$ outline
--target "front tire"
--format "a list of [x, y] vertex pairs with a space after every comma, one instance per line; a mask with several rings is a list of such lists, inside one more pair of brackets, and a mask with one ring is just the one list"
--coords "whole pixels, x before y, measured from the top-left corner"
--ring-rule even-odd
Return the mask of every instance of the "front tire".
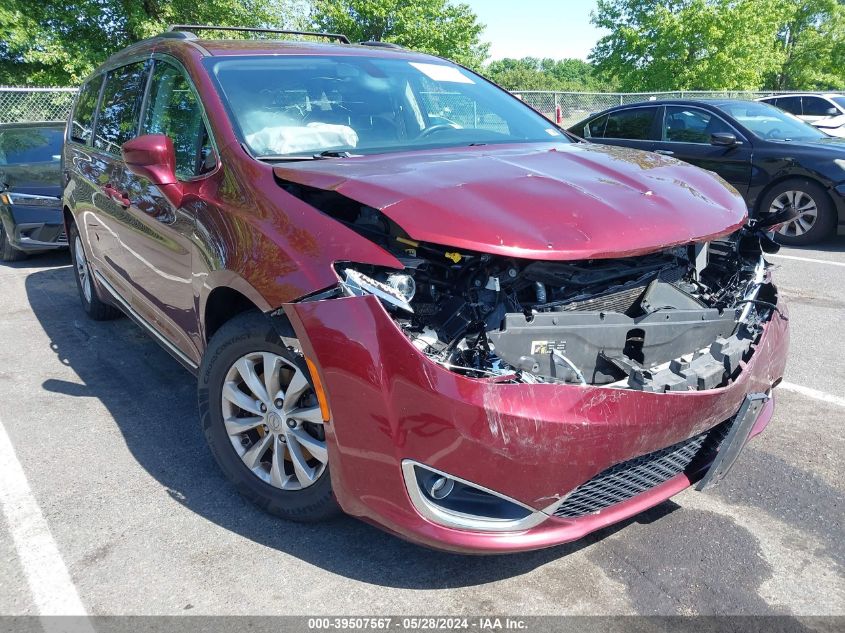
[[833, 204], [824, 188], [812, 181], [805, 179], [789, 179], [773, 187], [763, 198], [760, 205], [761, 215], [777, 212], [790, 205], [794, 206], [801, 214], [797, 219], [783, 226], [776, 234], [776, 240], [782, 244], [800, 246], [816, 243], [832, 235], [836, 224], [836, 216]]
[[26, 254], [13, 246], [10, 242], [9, 238], [2, 220], [0, 220], [0, 261], [7, 262], [19, 261], [26, 258]]
[[90, 265], [87, 259], [79, 232], [75, 224], [70, 224], [69, 241], [76, 282], [83, 309], [91, 320], [100, 321], [112, 320], [119, 317], [123, 314], [115, 307], [102, 301], [97, 294]]
[[303, 357], [298, 351], [283, 344], [278, 334], [263, 314], [251, 312], [240, 315], [223, 325], [214, 335], [204, 355], [198, 382], [199, 410], [203, 432], [218, 465], [240, 493], [267, 512], [293, 521], [312, 522], [338, 515], [339, 509], [332, 495], [324, 424]]

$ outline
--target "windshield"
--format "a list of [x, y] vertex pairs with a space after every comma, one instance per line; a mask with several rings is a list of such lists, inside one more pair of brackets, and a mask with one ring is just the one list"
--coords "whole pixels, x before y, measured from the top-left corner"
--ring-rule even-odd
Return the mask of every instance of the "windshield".
[[230, 116], [248, 149], [257, 157], [312, 157], [316, 154], [335, 151], [362, 154], [477, 144], [551, 141], [568, 142], [567, 138], [545, 118], [495, 86], [470, 72], [446, 62], [424, 62], [372, 57], [338, 56], [264, 56], [211, 59], [207, 61], [227, 104]]
[[837, 104], [840, 108], [845, 109], [845, 96], [832, 96], [834, 97], [830, 97], [830, 100]]
[[792, 115], [766, 103], [756, 102], [737, 101], [718, 104], [719, 108], [736, 119], [741, 124], [756, 135], [767, 140], [794, 141], [806, 141], [827, 138], [815, 128]]
[[59, 161], [63, 140], [63, 129], [54, 127], [23, 127], [0, 130], [0, 165]]

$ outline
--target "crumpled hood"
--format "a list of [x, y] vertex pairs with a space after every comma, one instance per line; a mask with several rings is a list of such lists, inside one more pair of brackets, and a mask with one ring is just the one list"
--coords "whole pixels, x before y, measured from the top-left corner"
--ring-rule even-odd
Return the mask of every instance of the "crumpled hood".
[[454, 148], [302, 162], [274, 168], [277, 178], [338, 193], [379, 210], [403, 228], [411, 238], [458, 248], [531, 259], [566, 260], [637, 255], [676, 245], [707, 240], [733, 232], [744, 224], [747, 207], [739, 194], [716, 175], [684, 163], [655, 154], [628, 149], [583, 143]]

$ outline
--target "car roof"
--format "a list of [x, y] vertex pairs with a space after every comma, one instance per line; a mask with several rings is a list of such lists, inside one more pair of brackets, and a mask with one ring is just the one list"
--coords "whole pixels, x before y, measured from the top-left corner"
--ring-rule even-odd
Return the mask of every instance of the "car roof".
[[727, 99], [654, 99], [656, 100], [643, 101], [614, 106], [589, 117], [591, 118], [598, 115], [634, 107], [675, 105], [682, 106], [699, 106], [703, 105], [713, 107], [717, 107], [729, 103], [734, 103], [747, 100]]
[[772, 95], [768, 95], [760, 98], [761, 99], [771, 99], [781, 97], [803, 97], [808, 96], [828, 98], [835, 97], [841, 97], [845, 95], [838, 93], [796, 93], [793, 92], [789, 93], [784, 93]]
[[168, 48], [190, 49], [204, 57], [241, 56], [315, 55], [322, 56], [351, 56], [407, 59], [413, 61], [447, 61], [434, 56], [382, 43], [360, 44], [334, 43], [315, 41], [259, 39], [205, 39], [178, 32], [167, 32], [160, 35], [134, 43], [111, 56], [103, 66], [108, 66], [123, 59], [154, 49], [166, 44]]

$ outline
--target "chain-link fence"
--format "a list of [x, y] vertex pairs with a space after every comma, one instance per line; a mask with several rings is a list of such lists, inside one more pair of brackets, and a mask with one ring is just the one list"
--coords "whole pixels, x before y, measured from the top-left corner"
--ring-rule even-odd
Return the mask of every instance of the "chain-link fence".
[[35, 121], [62, 121], [67, 119], [70, 107], [77, 90], [76, 88], [32, 88], [0, 87], [0, 123]]
[[[698, 91], [684, 91], [641, 93], [601, 93], [534, 91], [513, 91], [519, 98], [548, 117], [567, 127], [595, 113], [613, 106], [655, 99], [684, 98], [689, 99], [723, 98], [740, 99], [753, 99], [782, 92], [748, 91], [708, 92]], [[0, 123], [31, 121], [66, 120], [76, 88], [38, 88], [0, 87]], [[465, 126], [476, 124], [490, 115], [479, 111], [479, 105], [466, 97], [442, 93], [437, 96], [443, 117]]]
[[640, 93], [596, 93], [574, 92], [522, 91], [513, 91], [517, 96], [537, 110], [566, 127], [574, 124], [593, 114], [614, 106], [659, 99], [734, 99], [751, 100], [776, 94], [787, 94], [787, 91], [679, 91]]

